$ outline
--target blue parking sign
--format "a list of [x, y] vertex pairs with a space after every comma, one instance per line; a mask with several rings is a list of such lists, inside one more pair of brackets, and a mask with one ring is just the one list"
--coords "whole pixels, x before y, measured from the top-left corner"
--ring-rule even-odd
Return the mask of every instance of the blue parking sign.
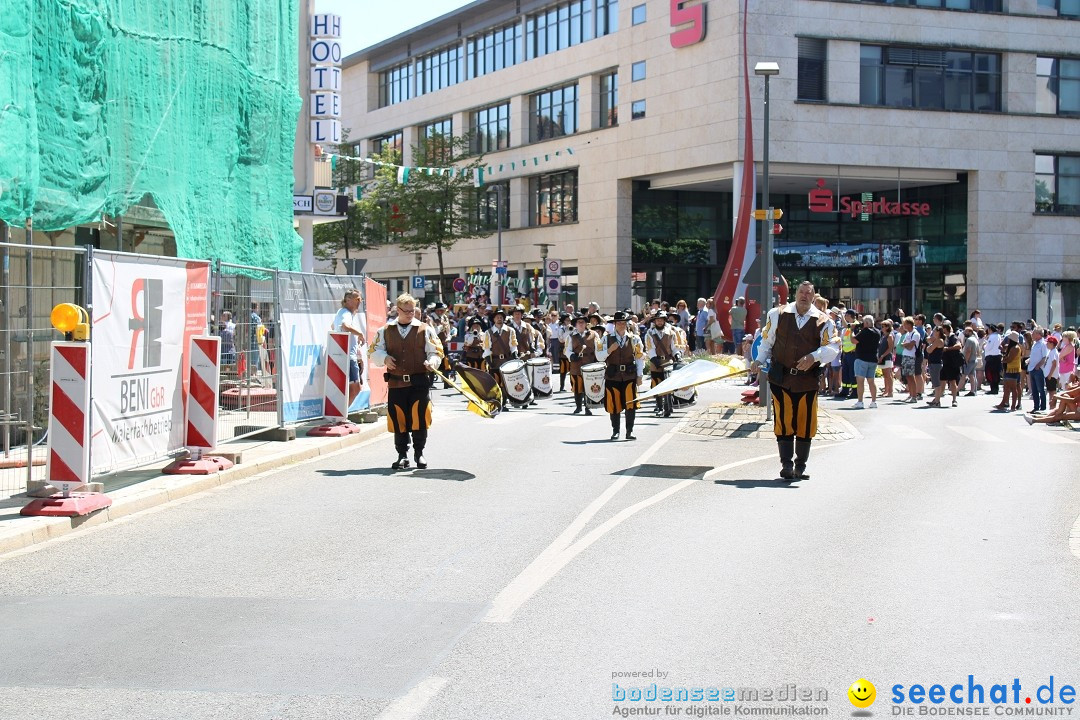
[[411, 277], [411, 289], [416, 290], [422, 290], [426, 288], [425, 276], [416, 275]]

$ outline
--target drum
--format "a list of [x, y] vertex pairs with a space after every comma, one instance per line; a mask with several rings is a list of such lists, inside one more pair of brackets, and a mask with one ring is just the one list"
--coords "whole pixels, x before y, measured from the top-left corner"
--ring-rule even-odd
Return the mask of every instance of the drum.
[[550, 359], [543, 357], [539, 357], [530, 359], [526, 361], [529, 377], [535, 395], [550, 396], [552, 392], [551, 380], [552, 368]]
[[605, 381], [606, 363], [602, 362], [597, 362], [584, 365], [581, 368], [584, 389], [584, 393], [588, 402], [593, 405], [600, 405], [604, 402], [605, 388]]
[[532, 399], [532, 390], [524, 361], [517, 359], [511, 359], [503, 363], [499, 369], [508, 401], [518, 407], [526, 407]]

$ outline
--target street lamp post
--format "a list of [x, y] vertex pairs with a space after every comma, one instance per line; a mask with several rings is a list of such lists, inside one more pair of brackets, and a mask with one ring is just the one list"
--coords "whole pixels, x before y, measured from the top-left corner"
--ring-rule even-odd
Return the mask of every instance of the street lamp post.
[[[541, 271], [539, 276], [538, 283], [542, 283], [544, 287], [543, 287], [545, 294], [547, 291], [546, 280], [547, 276], [546, 261], [549, 255], [549, 251], [550, 243], [534, 243], [540, 248], [541, 266]], [[539, 286], [536, 289], [536, 305], [539, 306]]]
[[503, 188], [503, 184], [495, 184], [494, 187], [496, 192], [497, 202], [497, 262], [492, 274], [492, 289], [495, 296], [495, 307], [502, 305], [502, 281], [499, 277], [498, 270], [501, 266], [502, 260], [502, 222]]
[[[779, 75], [779, 65], [775, 62], [758, 62], [755, 66], [755, 73], [765, 78], [764, 91], [763, 173], [762, 194], [762, 204], [767, 210], [761, 226], [761, 284], [760, 297], [762, 317], [759, 325], [764, 328], [772, 302], [773, 284], [773, 250], [772, 245], [773, 221], [773, 210], [770, 199], [769, 182], [769, 151], [770, 147], [769, 130], [770, 122], [769, 83], [771, 76]], [[766, 419], [770, 420], [772, 414], [768, 382], [759, 382], [759, 405], [766, 407]]]
[[[416, 265], [416, 276], [420, 276], [420, 267], [422, 262], [423, 254], [417, 251], [414, 256], [415, 261]], [[413, 292], [413, 289], [410, 289], [410, 292]]]
[[920, 239], [905, 240], [908, 246], [908, 252], [911, 263], [911, 303], [909, 313], [912, 317], [915, 313], [916, 293], [916, 260], [919, 255], [921, 247], [927, 243], [927, 241]]

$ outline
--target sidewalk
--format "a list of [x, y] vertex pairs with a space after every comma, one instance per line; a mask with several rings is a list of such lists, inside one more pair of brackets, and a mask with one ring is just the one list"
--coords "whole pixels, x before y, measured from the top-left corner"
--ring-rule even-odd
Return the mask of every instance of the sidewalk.
[[339, 438], [306, 437], [307, 430], [322, 423], [318, 421], [296, 426], [296, 440], [285, 442], [255, 440], [230, 442], [221, 449], [242, 454], [241, 460], [230, 469], [209, 475], [162, 475], [161, 470], [168, 461], [110, 475], [103, 479], [95, 478], [95, 482], [104, 482], [105, 492], [114, 502], [110, 507], [86, 516], [67, 518], [24, 517], [19, 514], [21, 508], [34, 499], [23, 493], [0, 501], [0, 556], [44, 541], [62, 536], [80, 528], [103, 524], [140, 511], [258, 474], [328, 454], [386, 434], [385, 420], [380, 416], [376, 421], [360, 425], [361, 432]]

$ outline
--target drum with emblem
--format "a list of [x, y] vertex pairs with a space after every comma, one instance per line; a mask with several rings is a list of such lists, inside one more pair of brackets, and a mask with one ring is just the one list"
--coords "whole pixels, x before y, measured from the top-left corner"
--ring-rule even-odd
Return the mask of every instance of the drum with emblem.
[[534, 393], [541, 396], [550, 396], [552, 392], [551, 380], [552, 368], [550, 359], [545, 357], [538, 357], [526, 360], [526, 364], [531, 385]]
[[605, 362], [596, 362], [581, 366], [584, 393], [588, 402], [592, 405], [599, 405], [603, 404], [605, 392], [605, 375], [607, 366]]
[[499, 369], [508, 401], [513, 405], [519, 407], [528, 406], [532, 398], [532, 389], [525, 363], [519, 359], [512, 359], [503, 363]]

